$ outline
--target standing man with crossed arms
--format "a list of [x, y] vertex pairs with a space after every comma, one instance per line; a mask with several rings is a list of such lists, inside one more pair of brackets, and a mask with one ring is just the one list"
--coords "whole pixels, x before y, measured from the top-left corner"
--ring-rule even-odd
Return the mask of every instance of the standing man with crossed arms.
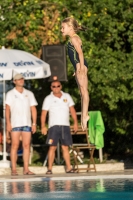
[[[23, 157], [24, 165], [23, 174], [26, 175], [33, 175], [34, 173], [29, 170], [28, 166], [29, 162], [30, 149], [31, 135], [31, 131], [33, 134], [37, 131], [36, 130], [37, 110], [36, 109], [37, 102], [32, 92], [24, 88], [24, 77], [20, 74], [16, 74], [13, 79], [15, 86], [12, 90], [8, 91], [6, 95], [6, 119], [7, 131], [10, 133], [11, 137], [11, 169], [12, 167], [11, 175], [13, 176], [18, 175], [17, 170], [16, 172], [17, 153], [19, 145], [20, 140], [20, 136], [22, 137], [23, 153]], [[32, 117], [32, 121], [31, 123], [31, 119]]]
[[49, 128], [46, 143], [50, 145], [48, 153], [48, 170], [46, 174], [52, 174], [52, 166], [54, 161], [56, 148], [59, 141], [60, 140], [63, 152], [63, 156], [66, 164], [66, 173], [73, 173], [75, 172], [72, 168], [70, 163], [69, 146], [72, 145], [72, 137], [70, 131], [69, 112], [70, 112], [74, 122], [74, 126], [73, 127], [75, 132], [77, 132], [78, 128], [78, 124], [77, 119], [76, 112], [74, 108], [74, 103], [70, 95], [61, 91], [62, 87], [61, 82], [57, 80], [56, 80], [51, 83], [51, 90], [52, 90], [51, 94], [47, 96], [44, 100], [42, 107], [41, 122], [41, 128], [42, 134], [46, 135], [47, 133], [46, 122], [46, 118], [48, 111], [49, 113]]

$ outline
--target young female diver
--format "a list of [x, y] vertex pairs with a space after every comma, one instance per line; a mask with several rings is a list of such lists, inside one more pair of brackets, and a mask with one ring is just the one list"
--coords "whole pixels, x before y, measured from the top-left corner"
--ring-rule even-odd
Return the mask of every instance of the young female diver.
[[69, 36], [70, 38], [69, 42], [68, 43], [68, 54], [71, 62], [75, 70], [75, 73], [76, 81], [78, 85], [80, 91], [81, 97], [81, 125], [83, 130], [86, 130], [87, 126], [87, 122], [89, 119], [88, 111], [89, 103], [88, 83], [87, 70], [88, 72], [88, 66], [83, 54], [82, 47], [82, 42], [80, 38], [76, 33], [80, 30], [84, 30], [84, 28], [82, 28], [74, 18], [70, 17], [66, 18], [62, 21], [61, 30], [63, 36]]

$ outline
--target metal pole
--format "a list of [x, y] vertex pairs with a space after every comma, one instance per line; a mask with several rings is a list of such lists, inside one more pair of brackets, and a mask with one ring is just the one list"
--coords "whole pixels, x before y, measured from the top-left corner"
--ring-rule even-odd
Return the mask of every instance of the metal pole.
[[3, 161], [4, 161], [8, 160], [6, 158], [6, 134], [5, 121], [5, 81], [3, 81]]
[[4, 160], [0, 161], [0, 167], [2, 167], [9, 168], [10, 166], [10, 161], [8, 161], [6, 157], [7, 157], [6, 148], [6, 133], [5, 122], [6, 124], [5, 119], [5, 82], [3, 79], [3, 159]]
[[100, 162], [103, 162], [103, 154], [102, 149], [103, 148], [99, 149], [99, 158]]

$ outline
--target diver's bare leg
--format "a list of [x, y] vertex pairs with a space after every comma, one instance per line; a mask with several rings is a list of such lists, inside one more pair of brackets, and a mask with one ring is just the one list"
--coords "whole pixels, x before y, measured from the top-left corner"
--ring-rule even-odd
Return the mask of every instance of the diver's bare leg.
[[[87, 122], [89, 119], [88, 113], [89, 101], [88, 85], [87, 69], [85, 66], [86, 74], [87, 75], [78, 72], [78, 69], [75, 75], [78, 86], [80, 91], [81, 99], [81, 122], [82, 128], [84, 131], [87, 127]], [[77, 67], [79, 67], [78, 65]]]

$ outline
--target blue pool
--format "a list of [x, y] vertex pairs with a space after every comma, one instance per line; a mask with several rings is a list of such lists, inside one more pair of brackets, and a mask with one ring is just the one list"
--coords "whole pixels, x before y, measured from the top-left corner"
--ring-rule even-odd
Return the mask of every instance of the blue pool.
[[100, 178], [102, 179], [91, 179], [87, 180], [85, 179], [79, 180], [81, 179], [73, 180], [63, 180], [65, 181], [58, 180], [54, 180], [32, 181], [27, 181], [27, 180], [20, 182], [15, 182], [15, 180], [12, 182], [0, 182], [0, 200], [6, 200], [10, 199], [17, 200], [26, 200], [24, 199], [33, 200], [40, 200], [44, 199], [49, 200], [57, 200], [55, 199], [64, 200], [71, 200], [75, 199], [86, 200], [120, 200], [133, 200], [133, 179], [117, 179], [104, 179]]

